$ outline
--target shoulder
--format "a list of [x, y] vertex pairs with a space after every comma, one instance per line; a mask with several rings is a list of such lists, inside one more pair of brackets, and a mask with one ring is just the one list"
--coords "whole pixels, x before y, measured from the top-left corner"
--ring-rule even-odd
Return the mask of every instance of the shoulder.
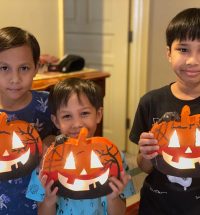
[[147, 102], [153, 100], [158, 100], [164, 96], [170, 95], [171, 93], [170, 85], [165, 85], [167, 86], [164, 86], [160, 88], [152, 90], [148, 92], [141, 97], [140, 102]]
[[32, 93], [33, 98], [39, 98], [37, 97], [44, 98], [48, 98], [49, 94], [49, 92], [47, 91], [33, 91], [35, 90], [31, 91]]
[[32, 91], [32, 106], [38, 111], [43, 113], [48, 112], [48, 98], [49, 92], [45, 91]]

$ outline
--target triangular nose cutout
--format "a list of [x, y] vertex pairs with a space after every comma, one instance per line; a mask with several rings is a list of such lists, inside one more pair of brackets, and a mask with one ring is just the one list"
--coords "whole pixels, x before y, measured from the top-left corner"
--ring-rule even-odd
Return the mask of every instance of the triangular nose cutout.
[[87, 173], [85, 169], [84, 168], [80, 174], [81, 175], [87, 175]]
[[186, 153], [192, 153], [192, 149], [191, 151], [190, 147], [188, 147], [185, 152]]

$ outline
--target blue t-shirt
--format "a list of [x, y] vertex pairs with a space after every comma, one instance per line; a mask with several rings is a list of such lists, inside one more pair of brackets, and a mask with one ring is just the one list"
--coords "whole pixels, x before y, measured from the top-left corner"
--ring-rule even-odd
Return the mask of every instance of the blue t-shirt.
[[[25, 177], [15, 179], [7, 181], [0, 181], [0, 215], [22, 215], [20, 214], [27, 215], [37, 215], [37, 203], [34, 201], [26, 198], [26, 191], [30, 180], [31, 174], [30, 174]], [[51, 121], [50, 113], [47, 107], [48, 96], [48, 92], [31, 91], [32, 93], [32, 101], [28, 106], [23, 109], [16, 111], [8, 111], [0, 109], [0, 112], [7, 112], [9, 120], [13, 120], [17, 119], [26, 121], [32, 124], [38, 131], [42, 139], [51, 134], [54, 134], [56, 130]]]
[[[106, 196], [104, 196], [99, 198], [93, 199], [89, 199], [75, 200], [68, 198], [59, 197], [58, 199], [57, 206], [57, 215], [107, 215], [107, 200]], [[27, 198], [29, 198], [39, 202], [43, 201], [45, 193], [45, 191], [42, 186], [38, 178], [38, 174], [35, 170], [32, 174], [31, 180], [27, 191]], [[126, 198], [134, 194], [135, 192], [132, 181], [129, 181], [129, 182], [121, 195], [122, 198]], [[123, 162], [123, 166], [125, 170], [129, 170], [123, 153], [121, 153]]]

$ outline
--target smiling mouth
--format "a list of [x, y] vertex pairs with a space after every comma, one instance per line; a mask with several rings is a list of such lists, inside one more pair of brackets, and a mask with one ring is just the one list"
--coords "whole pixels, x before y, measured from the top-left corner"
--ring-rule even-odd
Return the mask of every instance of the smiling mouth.
[[169, 165], [178, 169], [195, 169], [195, 165], [196, 163], [200, 163], [200, 157], [194, 158], [186, 158], [180, 157], [178, 162], [176, 162], [172, 161], [173, 158], [174, 157], [164, 152], [162, 152], [163, 160], [164, 158], [165, 162], [169, 164]]
[[200, 71], [186, 70], [184, 70], [187, 75], [192, 76], [196, 76], [200, 74]]
[[58, 174], [58, 179], [61, 184], [66, 188], [70, 190], [77, 191], [83, 191], [90, 190], [91, 187], [96, 188], [100, 182], [101, 186], [102, 185], [108, 180], [109, 173], [109, 169], [107, 169], [104, 174], [93, 179], [87, 180], [85, 180], [75, 179], [73, 184], [71, 184], [67, 183], [68, 179], [69, 178], [65, 177], [59, 173]]
[[7, 161], [0, 161], [0, 173], [9, 172], [11, 172], [14, 167], [17, 169], [20, 168], [18, 167], [22, 165], [19, 165], [20, 163], [24, 165], [25, 165], [29, 158], [30, 154], [30, 149], [29, 147], [28, 151], [18, 158], [13, 160]]

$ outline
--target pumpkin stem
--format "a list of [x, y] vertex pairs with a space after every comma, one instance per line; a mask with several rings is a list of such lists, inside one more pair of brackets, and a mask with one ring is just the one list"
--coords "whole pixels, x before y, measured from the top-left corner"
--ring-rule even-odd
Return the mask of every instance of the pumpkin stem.
[[6, 125], [6, 124], [8, 121], [8, 117], [6, 113], [4, 112], [0, 112], [0, 117], [1, 115], [0, 119], [1, 118], [0, 124], [2, 125]]
[[88, 134], [88, 132], [87, 128], [83, 127], [84, 128], [81, 128], [78, 138], [78, 143], [83, 142], [85, 142]]

